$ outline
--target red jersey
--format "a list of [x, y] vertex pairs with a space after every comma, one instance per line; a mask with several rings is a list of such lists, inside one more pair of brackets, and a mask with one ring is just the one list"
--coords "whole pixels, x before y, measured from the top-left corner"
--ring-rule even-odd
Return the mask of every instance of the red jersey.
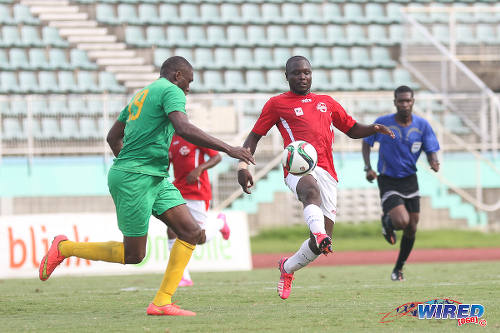
[[196, 183], [192, 184], [187, 184], [186, 179], [187, 175], [194, 169], [205, 162], [205, 155], [212, 157], [218, 154], [218, 152], [211, 149], [197, 146], [185, 140], [181, 137], [174, 134], [171, 143], [169, 150], [169, 156], [170, 162], [173, 166], [175, 179], [173, 183], [179, 190], [184, 198], [194, 200], [203, 200], [208, 201], [212, 199], [211, 186], [209, 180], [208, 174], [206, 170], [202, 172]]
[[[270, 98], [264, 106], [262, 112], [252, 130], [256, 134], [264, 136], [275, 124], [282, 135], [285, 148], [291, 141], [303, 140], [313, 145], [318, 153], [318, 165], [329, 173], [338, 181], [333, 162], [332, 146], [334, 141], [334, 126], [344, 133], [348, 132], [356, 122], [351, 116], [346, 113], [342, 106], [331, 97], [327, 95], [319, 95], [311, 93], [304, 95], [298, 95], [290, 91]], [[285, 176], [288, 174], [285, 169]]]

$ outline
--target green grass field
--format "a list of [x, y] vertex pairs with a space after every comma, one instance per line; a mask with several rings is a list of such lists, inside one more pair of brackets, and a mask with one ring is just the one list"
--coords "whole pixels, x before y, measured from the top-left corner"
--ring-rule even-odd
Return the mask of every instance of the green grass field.
[[[189, 288], [180, 288], [174, 297], [181, 306], [197, 312], [197, 317], [150, 317], [145, 314], [146, 307], [154, 295], [161, 279], [161, 275], [93, 277], [58, 277], [57, 273], [49, 280], [43, 283], [34, 279], [0, 280], [0, 296], [1, 332], [454, 332], [461, 331], [500, 332], [500, 262], [481, 263], [427, 264], [410, 264], [405, 271], [407, 280], [403, 282], [391, 282], [389, 276], [392, 265], [365, 266], [310, 267], [297, 272], [292, 294], [286, 302], [279, 298], [276, 291], [276, 285], [279, 274], [277, 269], [265, 269], [248, 272], [204, 273], [192, 273], [195, 285]], [[382, 315], [405, 303], [412, 301], [424, 301], [436, 298], [449, 298], [465, 303], [484, 304], [487, 327], [471, 324], [457, 327], [457, 320], [420, 320], [410, 317], [404, 317], [390, 323], [379, 323]]]
[[[438, 230], [418, 230], [416, 237], [415, 248], [465, 248], [496, 247], [500, 247], [500, 233], [484, 233], [479, 231], [461, 230], [451, 230], [442, 229]], [[363, 250], [382, 250], [399, 249], [399, 245], [392, 246], [385, 241], [381, 234], [380, 222], [371, 222], [358, 224], [339, 223], [335, 226], [333, 235], [334, 251]], [[251, 238], [252, 253], [266, 253], [295, 252], [303, 241], [308, 237], [308, 230], [305, 224], [265, 230], [261, 231], [258, 235]], [[397, 231], [398, 243], [401, 238], [402, 232]]]

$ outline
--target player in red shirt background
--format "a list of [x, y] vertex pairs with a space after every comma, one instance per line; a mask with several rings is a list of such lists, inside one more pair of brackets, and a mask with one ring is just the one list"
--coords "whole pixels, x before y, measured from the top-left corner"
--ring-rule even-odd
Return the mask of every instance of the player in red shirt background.
[[[260, 139], [275, 125], [282, 135], [285, 148], [291, 141], [305, 140], [314, 146], [318, 154], [318, 165], [310, 174], [300, 177], [285, 172], [285, 183], [303, 204], [305, 220], [310, 230], [310, 238], [304, 241], [299, 250], [292, 256], [283, 258], [279, 261], [280, 279], [278, 285], [278, 294], [283, 300], [289, 297], [294, 272], [304, 267], [314, 260], [322, 253], [326, 255], [332, 251], [332, 242], [331, 238], [336, 214], [337, 190], [337, 176], [333, 162], [332, 147], [334, 140], [334, 127], [353, 138], [362, 138], [378, 133], [395, 136], [387, 126], [377, 124], [365, 125], [356, 122], [334, 99], [327, 95], [318, 95], [310, 92], [312, 77], [311, 65], [305, 57], [293, 56], [286, 63], [285, 75], [291, 91], [272, 97], [264, 106], [262, 112], [243, 146], [249, 148], [253, 154]], [[250, 193], [249, 189], [253, 184], [253, 180], [245, 162], [240, 161], [238, 168], [238, 181], [245, 193]]]
[[[230, 233], [230, 229], [226, 222], [226, 214], [220, 213], [215, 220], [209, 220], [207, 213], [212, 196], [212, 192], [207, 170], [218, 164], [221, 160], [220, 154], [216, 151], [195, 145], [174, 134], [169, 151], [169, 159], [174, 171], [174, 185], [181, 193], [186, 202], [188, 209], [203, 230], [205, 228], [206, 241], [211, 240], [219, 230], [225, 240], [229, 239]], [[194, 283], [191, 278], [187, 266], [179, 286], [190, 286]], [[168, 245], [170, 250], [175, 242], [176, 234], [169, 228], [167, 232], [168, 236]], [[209, 157], [205, 162], [205, 156]]]

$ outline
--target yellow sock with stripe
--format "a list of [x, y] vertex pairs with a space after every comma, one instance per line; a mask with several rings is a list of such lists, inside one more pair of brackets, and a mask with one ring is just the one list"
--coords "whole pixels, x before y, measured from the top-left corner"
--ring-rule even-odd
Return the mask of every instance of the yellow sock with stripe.
[[122, 242], [111, 241], [107, 242], [82, 242], [64, 241], [59, 244], [59, 250], [61, 254], [66, 257], [74, 256], [79, 258], [97, 261], [103, 261], [124, 264], [124, 246]]
[[195, 248], [195, 245], [176, 239], [171, 251], [167, 267], [160, 287], [153, 301], [154, 305], [161, 306], [172, 303], [171, 298], [175, 292], [181, 279], [182, 279], [183, 273], [188, 263]]

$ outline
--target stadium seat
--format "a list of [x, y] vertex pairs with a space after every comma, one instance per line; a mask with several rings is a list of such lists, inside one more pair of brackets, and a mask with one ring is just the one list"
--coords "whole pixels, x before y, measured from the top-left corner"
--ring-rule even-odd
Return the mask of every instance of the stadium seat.
[[251, 48], [235, 48], [234, 50], [235, 54], [234, 59], [236, 68], [248, 69], [252, 69], [257, 67], [254, 62], [254, 59]]
[[[85, 111], [83, 112], [85, 115], [89, 115], [102, 114], [104, 110], [104, 104], [101, 98], [92, 98], [87, 101], [87, 107]], [[115, 110], [109, 110], [109, 112], [115, 112]], [[120, 112], [121, 110], [117, 111]]]
[[[422, 23], [432, 23], [434, 19], [430, 17], [432, 16], [427, 12], [419, 11], [419, 9], [423, 9], [424, 5], [420, 3], [412, 3], [408, 4], [409, 14], [419, 22]], [[416, 9], [413, 12], [412, 9]]]
[[46, 56], [45, 49], [35, 48], [30, 48], [29, 51], [29, 64], [31, 68], [41, 70], [49, 70], [53, 69], [51, 65], [49, 63]]
[[[302, 56], [308, 59], [311, 59], [311, 49], [308, 47], [294, 47], [292, 50], [292, 54], [293, 56], [297, 55]], [[282, 67], [283, 67], [283, 65], [279, 66]]]
[[252, 25], [254, 26], [249, 26], [247, 29], [247, 39], [249, 46], [269, 46], [270, 44], [267, 40], [265, 31], [263, 26], [258, 26]]
[[41, 115], [49, 115], [50, 111], [48, 106], [47, 99], [43, 98], [33, 98], [35, 99], [31, 99], [30, 103], [27, 104], [30, 109], [31, 114], [38, 116]]
[[307, 2], [303, 4], [302, 9], [302, 19], [304, 23], [311, 24], [321, 24], [329, 22], [323, 17], [323, 15], [321, 5], [322, 4], [311, 3]]
[[161, 67], [164, 61], [168, 58], [172, 56], [170, 49], [164, 49], [156, 48], [154, 51], [154, 65], [158, 67]]
[[354, 67], [350, 60], [350, 58], [349, 49], [344, 47], [334, 47], [333, 50], [333, 57], [332, 66], [336, 68], [352, 68]]
[[78, 124], [76, 119], [72, 118], [62, 118], [61, 121], [61, 129], [58, 136], [59, 139], [67, 140], [72, 139], [81, 139], [83, 138], [79, 137], [80, 132], [78, 128]]
[[288, 48], [282, 47], [277, 47], [279, 48], [274, 48], [273, 52], [272, 59], [269, 63], [272, 67], [279, 68], [284, 68], [285, 65], [287, 60], [294, 55], [294, 52], [292, 51]]
[[346, 33], [347, 41], [352, 45], [358, 45], [362, 46], [369, 45], [369, 41], [366, 39], [364, 31], [362, 26], [358, 25], [350, 25], [346, 27]]
[[260, 12], [259, 5], [254, 3], [244, 3], [241, 5], [241, 9], [242, 17], [241, 16], [242, 23], [249, 24], [262, 24], [264, 20]]
[[195, 62], [194, 61], [193, 54], [193, 48], [176, 48], [174, 54], [174, 55], [183, 57], [191, 63]]
[[369, 25], [368, 28], [368, 39], [371, 44], [379, 45], [384, 46], [390, 46], [394, 44], [394, 42], [390, 39], [388, 37], [386, 33], [386, 27], [381, 25]]
[[232, 68], [234, 67], [233, 63], [234, 63], [232, 52], [232, 49], [228, 48], [216, 48], [214, 52], [215, 60], [215, 64], [217, 68], [222, 68], [227, 69]]
[[344, 29], [343, 26], [339, 25], [328, 25], [326, 28], [326, 32], [327, 42], [331, 44], [330, 45], [334, 46], [338, 46], [338, 45], [342, 46], [347, 45], [349, 44], [345, 35]]
[[86, 101], [85, 97], [73, 96], [75, 97], [68, 98], [68, 114], [75, 116], [78, 115], [82, 115], [87, 114], [87, 108]]
[[297, 18], [301, 18], [302, 23], [303, 22], [303, 18], [299, 4], [285, 2], [285, 3], [282, 4], [282, 15], [283, 23], [289, 24], [290, 23], [295, 23], [297, 22]]
[[405, 85], [406, 85], [410, 87], [415, 90], [420, 89], [419, 85], [412, 80], [410, 74], [407, 70], [398, 68], [393, 71], [393, 80], [396, 86]]
[[404, 37], [404, 29], [402, 26], [398, 25], [391, 25], [389, 28], [389, 39], [392, 44], [400, 44], [402, 41]]
[[268, 24], [280, 24], [285, 23], [281, 16], [279, 4], [269, 3], [264, 3], [261, 7], [262, 13], [261, 15], [263, 19], [263, 23]]
[[287, 91], [289, 88], [285, 78], [284, 71], [282, 70], [271, 70], [267, 71], [267, 86], [270, 90], [275, 91]]
[[88, 57], [86, 52], [82, 50], [74, 48], [75, 49], [71, 49], [70, 53], [71, 65], [74, 68], [76, 68], [88, 70], [96, 70], [98, 67], [96, 63], [90, 61]]
[[12, 25], [16, 24], [16, 23], [13, 17], [11, 16], [9, 8], [5, 5], [4, 4], [0, 4], [0, 24], [3, 25]]
[[21, 40], [17, 26], [3, 26], [2, 29], [2, 35], [1, 46], [4, 47], [25, 47], [28, 45], [24, 45]]
[[61, 38], [57, 29], [53, 27], [50, 27], [46, 26], [42, 28], [42, 39], [44, 44], [47, 45], [55, 47], [59, 47], [64, 48], [69, 46], [69, 43], [65, 40]]
[[287, 40], [285, 31], [284, 26], [280, 25], [271, 25], [267, 27], [267, 42], [268, 42], [270, 46], [287, 46], [291, 44], [287, 41]]
[[23, 130], [21, 127], [18, 119], [10, 118], [5, 118], [3, 121], [3, 129], [2, 138], [6, 140], [20, 140], [24, 138], [25, 138]]
[[245, 84], [245, 80], [241, 71], [237, 70], [229, 70], [224, 73], [224, 83], [225, 89], [223, 89], [227, 92], [247, 92], [248, 90]]
[[48, 115], [66, 115], [69, 113], [68, 108], [66, 104], [66, 99], [60, 98], [52, 98], [49, 100], [48, 107]]
[[319, 25], [308, 25], [305, 27], [306, 31], [307, 39], [306, 39], [308, 44], [312, 46], [328, 46], [328, 44], [326, 34], [323, 26]]
[[200, 6], [200, 13], [201, 15], [199, 19], [201, 22], [199, 23], [206, 24], [215, 24], [222, 23], [222, 21], [219, 12], [218, 7], [216, 4], [208, 3], [202, 3]]
[[387, 16], [385, 17], [387, 17], [389, 21], [388, 23], [397, 24], [401, 23], [402, 19], [402, 15], [401, 11], [402, 7], [401, 4], [395, 3], [388, 3], [386, 6]]
[[[28, 107], [26, 98], [24, 96], [21, 98], [11, 98], [10, 101], [10, 106], [8, 109], [11, 111], [8, 114], [15, 116], [24, 115], [26, 115], [28, 111]], [[19, 95], [17, 96], [21, 96], [23, 95]]]
[[80, 138], [85, 139], [96, 139], [100, 137], [101, 136], [97, 129], [95, 121], [95, 119], [88, 117], [81, 117], [79, 121], [79, 125], [80, 129], [79, 134], [80, 134]]
[[[233, 45], [236, 46], [242, 46], [246, 45], [245, 40], [240, 40], [240, 44], [232, 44], [228, 43], [225, 32], [224, 28], [221, 26], [208, 26], [207, 29], [207, 39], [210, 44], [210, 45], [222, 47]], [[233, 26], [231, 26], [227, 29], [229, 30], [234, 27], [237, 27], [240, 31], [244, 33], [241, 27]]]
[[207, 39], [205, 32], [205, 28], [201, 26], [189, 26], [187, 29], [187, 41], [189, 45], [191, 45], [195, 47], [206, 47], [211, 46]]
[[318, 19], [322, 22], [333, 24], [342, 24], [347, 22], [347, 20], [342, 13], [338, 4], [332, 3], [324, 3], [322, 9], [321, 8], [322, 14], [322, 18], [318, 15]]
[[118, 22], [121, 24], [134, 25], [146, 24], [147, 22], [142, 21], [137, 12], [136, 9], [135, 5], [120, 3], [117, 7], [117, 16]]
[[332, 67], [333, 62], [331, 48], [325, 47], [314, 47], [312, 50], [312, 55], [311, 60], [313, 68], [321, 67], [326, 68]]
[[352, 90], [353, 88], [352, 84], [350, 80], [348, 71], [343, 69], [335, 69], [331, 71], [331, 87], [333, 90], [348, 91]]
[[162, 47], [165, 46], [169, 46], [169, 43], [166, 37], [164, 29], [162, 26], [148, 26], [146, 29], [146, 39], [148, 44], [154, 46], [158, 46]]
[[454, 10], [455, 19], [460, 23], [475, 23], [476, 19], [473, 12], [460, 11], [460, 9], [466, 8], [470, 8], [467, 4], [463, 3], [453, 3], [452, 8], [456, 10]]
[[19, 87], [17, 76], [15, 72], [7, 72], [3, 71], [5, 72], [0, 72], [0, 92], [5, 94], [8, 93], [24, 93], [24, 91], [21, 91], [20, 86]]
[[228, 3], [222, 3], [220, 8], [221, 12], [221, 13], [220, 17], [216, 18], [218, 19], [218, 23], [229, 24], [237, 24], [241, 23], [242, 19], [242, 18], [239, 12], [239, 7], [241, 7], [236, 4]]
[[377, 67], [392, 68], [396, 66], [396, 62], [395, 61], [391, 59], [388, 48], [380, 47], [373, 47], [371, 50], [371, 58], [373, 65]]
[[11, 65], [7, 56], [6, 50], [2, 49], [0, 49], [0, 69], [3, 70], [12, 70], [16, 69]]
[[181, 3], [179, 7], [179, 16], [181, 23], [186, 24], [201, 24], [202, 22], [200, 19], [200, 14], [198, 10], [198, 6], [194, 4], [185, 3]]
[[384, 90], [393, 90], [395, 86], [393, 82], [392, 81], [391, 74], [388, 70], [384, 69], [375, 69], [373, 72], [373, 84], [375, 88], [375, 89]]
[[96, 20], [99, 22], [106, 23], [104, 24], [114, 25], [119, 24], [119, 21], [115, 14], [113, 5], [101, 3], [96, 4]]
[[94, 72], [86, 71], [78, 71], [77, 76], [77, 86], [80, 91], [91, 93], [102, 93], [103, 91], [102, 92], [98, 86], [97, 86], [94, 74]]
[[353, 3], [345, 3], [343, 9], [344, 7], [344, 17], [348, 23], [364, 24], [369, 23], [369, 22], [364, 16], [363, 11], [361, 5]]
[[[273, 59], [271, 48], [266, 48], [258, 47], [254, 49], [254, 62], [256, 67], [260, 69], [267, 69], [276, 66], [276, 62]], [[274, 48], [274, 52], [275, 51], [280, 48]]]
[[355, 69], [351, 72], [352, 78], [352, 82], [354, 89], [359, 90], [376, 90], [373, 88], [375, 88], [370, 77], [370, 72], [366, 70], [362, 69]]
[[447, 12], [445, 10], [447, 6], [441, 3], [434, 3], [434, 2], [430, 4], [431, 9], [434, 9], [430, 12], [430, 16], [431, 22], [436, 23], [447, 23], [449, 19]]
[[136, 47], [150, 47], [150, 45], [146, 39], [145, 39], [142, 27], [138, 26], [126, 26], [125, 29], [125, 41], [126, 43]]
[[13, 69], [23, 69], [27, 70], [32, 69], [30, 65], [29, 64], [28, 59], [26, 55], [25, 49], [17, 48], [11, 48], [9, 51], [9, 57], [10, 61], [9, 62]]
[[366, 20], [370, 23], [377, 24], [389, 24], [391, 23], [391, 19], [385, 14], [384, 6], [378, 3], [374, 3], [370, 2], [365, 5], [365, 16]]
[[216, 67], [212, 51], [212, 49], [206, 48], [195, 48], [194, 51], [194, 68], [201, 69], [210, 69]]
[[139, 21], [143, 24], [148, 24], [157, 25], [162, 24], [162, 20], [160, 18], [158, 14], [157, 6], [153, 4], [140, 3], [138, 7], [138, 13]]
[[74, 75], [72, 71], [59, 71], [58, 73], [58, 77], [59, 87], [60, 91], [66, 93], [80, 93], [84, 91], [80, 90], [75, 81]]
[[476, 37], [479, 42], [490, 45], [500, 44], [500, 38], [498, 35], [495, 39], [495, 31], [492, 25], [486, 24], [480, 24], [476, 25]]
[[54, 69], [59, 69], [68, 70], [73, 69], [72, 65], [67, 61], [66, 50], [64, 49], [58, 49], [54, 48], [49, 50], [49, 63], [51, 68]]
[[222, 77], [221, 72], [216, 70], [206, 70], [208, 71], [204, 71], [203, 78], [204, 85], [203, 86], [203, 90], [206, 91], [215, 92], [224, 91], [224, 85]]
[[287, 33], [287, 39], [288, 45], [293, 46], [309, 46], [309, 40], [306, 38], [305, 27], [301, 25], [289, 25], [286, 27]]
[[354, 67], [367, 68], [371, 68], [372, 66], [372, 62], [370, 61], [370, 57], [368, 54], [368, 49], [364, 47], [352, 47], [350, 50], [350, 61], [352, 66]]
[[33, 26], [22, 26], [21, 29], [21, 35], [22, 43], [24, 46], [35, 47], [41, 47], [45, 46], [38, 33], [38, 28]]
[[475, 3], [473, 4], [474, 10], [474, 17], [476, 20], [476, 22], [483, 23], [498, 23], [498, 14], [489, 9], [492, 8], [491, 5], [483, 3]]
[[15, 4], [13, 8], [13, 13], [14, 21], [18, 24], [38, 25], [40, 24], [40, 20], [34, 17], [33, 16], [30, 11], [29, 7], [26, 6], [21, 4]]
[[179, 15], [176, 4], [165, 3], [161, 3], [159, 9], [159, 15], [160, 19], [163, 24], [176, 24], [181, 23], [181, 20], [179, 19]]
[[[49, 91], [47, 90], [42, 88], [42, 84], [38, 82], [34, 72], [20, 71], [19, 74], [19, 87], [21, 92], [24, 93], [46, 93]], [[55, 82], [55, 77], [54, 80]]]
[[[57, 93], [61, 93], [65, 91], [60, 90], [60, 89], [57, 82], [55, 74], [55, 71], [40, 71], [38, 77], [38, 85], [40, 92]], [[22, 81], [21, 79], [21, 83], [22, 85]]]
[[472, 26], [470, 25], [458, 24], [460, 25], [456, 25], [455, 35], [456, 41], [459, 44], [473, 45], [477, 45], [477, 39], [472, 30]]
[[327, 91], [331, 89], [331, 85], [328, 76], [328, 72], [325, 70], [318, 69], [313, 71], [312, 90], [317, 91]]
[[449, 28], [448, 25], [440, 24], [436, 24], [432, 26], [432, 33], [433, 37], [437, 39], [440, 42], [446, 45], [449, 44], [450, 38]]

